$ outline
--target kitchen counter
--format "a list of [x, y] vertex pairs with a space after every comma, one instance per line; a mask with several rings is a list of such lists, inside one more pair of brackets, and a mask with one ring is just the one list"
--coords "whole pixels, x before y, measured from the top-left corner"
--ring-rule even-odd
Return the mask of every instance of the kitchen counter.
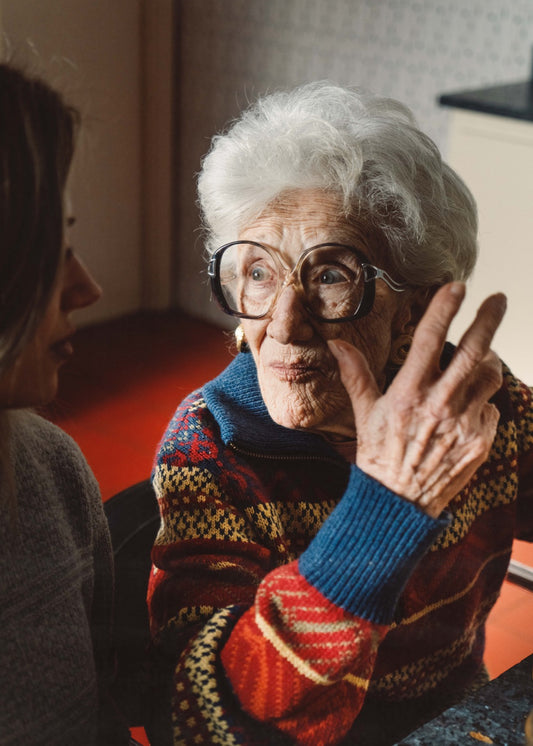
[[533, 81], [528, 81], [494, 86], [441, 95], [438, 100], [441, 105], [516, 119], [533, 121]]
[[498, 746], [525, 746], [524, 726], [527, 715], [533, 708], [533, 654], [460, 703], [450, 708], [436, 718], [419, 728], [397, 744], [397, 746], [454, 746], [468, 744], [494, 744]]

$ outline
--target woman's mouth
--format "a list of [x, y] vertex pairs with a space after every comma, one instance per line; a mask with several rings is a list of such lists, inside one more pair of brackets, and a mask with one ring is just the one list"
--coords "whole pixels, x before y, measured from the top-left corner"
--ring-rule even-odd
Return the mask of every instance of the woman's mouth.
[[309, 380], [314, 377], [318, 369], [317, 367], [301, 362], [287, 363], [278, 362], [270, 364], [270, 367], [274, 374], [280, 381], [295, 382], [303, 382]]

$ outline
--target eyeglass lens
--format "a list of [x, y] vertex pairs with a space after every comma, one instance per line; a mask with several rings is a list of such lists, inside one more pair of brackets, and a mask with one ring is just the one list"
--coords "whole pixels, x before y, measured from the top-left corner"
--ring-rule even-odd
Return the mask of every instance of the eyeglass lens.
[[[347, 248], [336, 246], [316, 247], [305, 255], [299, 266], [299, 285], [304, 295], [307, 308], [316, 316], [325, 320], [334, 320], [351, 317], [357, 312], [364, 294], [364, 273], [357, 255]], [[271, 310], [288, 273], [267, 249], [254, 244], [240, 243], [227, 246], [222, 254], [219, 269], [220, 287], [226, 303], [230, 310], [244, 316], [260, 318]]]

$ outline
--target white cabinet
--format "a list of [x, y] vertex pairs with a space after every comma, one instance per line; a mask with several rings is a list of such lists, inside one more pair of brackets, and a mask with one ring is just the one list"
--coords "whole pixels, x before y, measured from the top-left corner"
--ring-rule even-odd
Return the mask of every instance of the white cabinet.
[[450, 132], [448, 162], [459, 173], [471, 190], [478, 204], [479, 218], [479, 259], [469, 284], [465, 303], [452, 327], [451, 339], [456, 342], [482, 300], [490, 293], [501, 290], [508, 296], [508, 310], [495, 339], [494, 348], [515, 374], [529, 385], [533, 384], [533, 122], [453, 108], [450, 112]]

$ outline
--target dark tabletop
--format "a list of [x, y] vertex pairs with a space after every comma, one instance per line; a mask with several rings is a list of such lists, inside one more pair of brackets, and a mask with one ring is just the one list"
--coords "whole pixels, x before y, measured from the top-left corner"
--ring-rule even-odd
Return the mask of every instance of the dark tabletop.
[[450, 708], [433, 720], [424, 725], [399, 742], [397, 746], [456, 746], [466, 744], [473, 746], [485, 743], [501, 746], [525, 746], [524, 726], [527, 715], [533, 707], [533, 654], [469, 697], [459, 704]]
[[533, 121], [533, 81], [526, 81], [445, 94], [440, 95], [438, 100], [441, 105], [518, 119]]

